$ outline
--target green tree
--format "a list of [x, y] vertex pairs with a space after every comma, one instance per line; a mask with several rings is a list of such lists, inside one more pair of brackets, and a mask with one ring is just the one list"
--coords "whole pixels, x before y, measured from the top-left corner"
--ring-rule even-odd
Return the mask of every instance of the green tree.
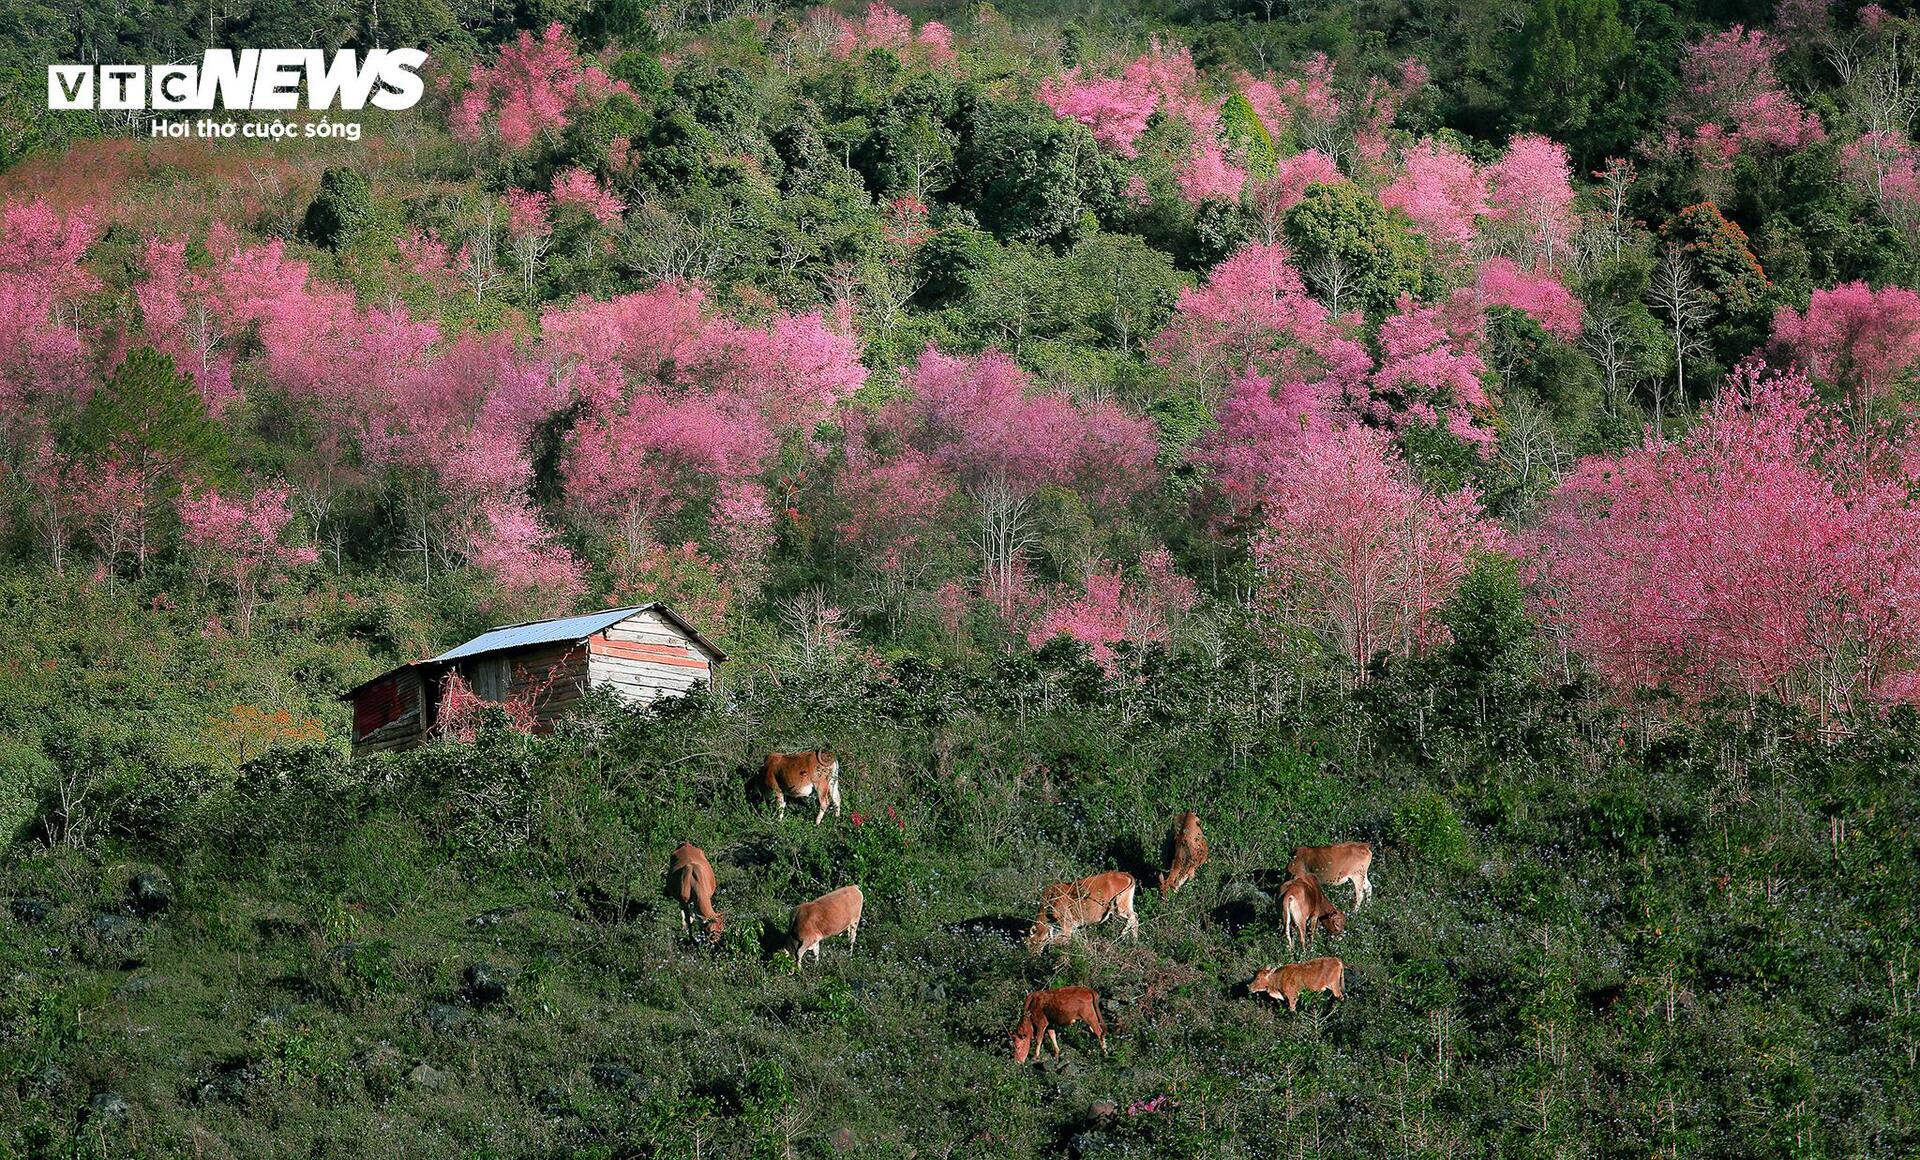
[[1249, 174], [1259, 178], [1273, 174], [1277, 158], [1275, 146], [1267, 126], [1263, 124], [1244, 95], [1236, 91], [1224, 104], [1221, 111], [1221, 131], [1224, 138], [1240, 155]]
[[1372, 314], [1388, 310], [1400, 294], [1420, 296], [1426, 285], [1427, 253], [1424, 244], [1412, 234], [1405, 216], [1385, 209], [1375, 196], [1354, 183], [1310, 187], [1302, 201], [1286, 213], [1283, 229], [1303, 274], [1319, 297], [1338, 313], [1358, 307]]
[[316, 195], [306, 211], [301, 228], [301, 236], [316, 245], [337, 251], [350, 244], [372, 217], [371, 191], [367, 179], [350, 167], [331, 167], [324, 172]]
[[76, 421], [72, 439], [84, 459], [96, 463], [114, 462], [138, 479], [143, 505], [134, 551], [142, 569], [149, 554], [149, 532], [154, 513], [163, 509], [188, 478], [217, 475], [224, 465], [226, 448], [224, 433], [211, 417], [194, 382], [177, 372], [171, 358], [147, 346], [133, 347], [106, 383], [93, 393]]
[[1579, 146], [1587, 144], [1595, 118], [1606, 114], [1609, 95], [1615, 89], [1619, 66], [1630, 48], [1630, 36], [1620, 22], [1617, 0], [1535, 0], [1521, 32], [1514, 67], [1513, 115], [1516, 127], [1538, 131]]

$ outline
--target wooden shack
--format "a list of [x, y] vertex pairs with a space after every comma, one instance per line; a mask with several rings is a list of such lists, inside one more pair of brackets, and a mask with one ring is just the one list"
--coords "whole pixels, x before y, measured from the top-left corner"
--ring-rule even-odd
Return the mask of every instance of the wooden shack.
[[457, 674], [482, 701], [531, 704], [536, 732], [544, 732], [590, 688], [603, 687], [634, 705], [685, 693], [701, 682], [717, 689], [717, 667], [726, 656], [672, 609], [657, 603], [495, 628], [437, 656], [397, 667], [348, 690], [341, 698], [353, 706], [352, 742], [354, 755], [410, 748], [432, 737], [448, 677]]

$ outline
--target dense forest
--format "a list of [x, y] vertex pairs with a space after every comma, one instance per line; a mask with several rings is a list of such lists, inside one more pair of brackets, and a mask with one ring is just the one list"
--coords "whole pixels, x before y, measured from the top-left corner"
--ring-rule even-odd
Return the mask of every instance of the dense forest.
[[[1920, 1151], [1920, 370], [1920, 19], [1853, 0], [1365, 0], [779, 6], [750, 0], [228, 0], [174, 4], [0, 1], [0, 1156], [702, 1157], [1899, 1156]], [[354, 758], [345, 690], [503, 623], [660, 601], [727, 650], [716, 686], [641, 707], [598, 693], [545, 732], [521, 702], [449, 706], [427, 746]], [[410, 110], [291, 114], [358, 123], [356, 139], [154, 140], [150, 112], [48, 112], [48, 64], [188, 61], [219, 47], [425, 48], [426, 99]], [[1304, 953], [1287, 947], [1278, 901], [1296, 845], [1370, 841], [1374, 895]], [[1022, 941], [1046, 885], [1112, 869], [1140, 878], [1138, 940], [1111, 922], [1034, 953]], [[764, 753], [819, 747], [839, 754], [845, 814], [778, 813], [750, 789]], [[1015, 1063], [1008, 1039], [1028, 991], [1070, 983], [1098, 991], [1109, 1051], [1075, 1026], [1039, 1062]], [[783, 938], [792, 906], [852, 882], [866, 895], [862, 929], [798, 973]], [[661, 877], [683, 839], [712, 856], [725, 932], [710, 946], [687, 937]], [[1329, 953], [1345, 960], [1345, 992], [1286, 1007], [1247, 990], [1256, 970]], [[1182, 893], [1154, 894], [1169, 826], [1193, 809], [1212, 855]]]

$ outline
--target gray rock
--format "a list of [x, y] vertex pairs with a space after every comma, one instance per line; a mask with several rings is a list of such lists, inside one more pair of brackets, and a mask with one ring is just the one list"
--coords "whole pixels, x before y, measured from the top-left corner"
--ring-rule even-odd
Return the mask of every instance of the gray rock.
[[108, 1091], [94, 1094], [88, 1102], [86, 1117], [88, 1121], [113, 1122], [125, 1120], [131, 1113], [131, 1106], [120, 1094]]
[[134, 877], [129, 886], [129, 904], [136, 913], [150, 917], [156, 916], [168, 909], [174, 900], [174, 887], [170, 880], [162, 873], [156, 870], [143, 872]]
[[519, 913], [519, 907], [501, 906], [471, 916], [464, 921], [468, 927], [480, 929], [499, 925], [507, 919]]
[[1111, 1100], [1101, 1100], [1094, 1103], [1091, 1109], [1092, 1113], [1095, 1117], [1104, 1118], [1116, 1115], [1119, 1109], [1117, 1103]]
[[638, 1083], [640, 1077], [635, 1071], [622, 1065], [614, 1064], [597, 1064], [592, 1067], [589, 1074], [597, 1086], [610, 1091], [622, 1091], [630, 1089]]
[[422, 1061], [407, 1073], [407, 1081], [415, 1087], [425, 1089], [439, 1089], [446, 1085], [449, 1077], [446, 1073]]
[[85, 960], [99, 964], [110, 964], [127, 957], [135, 951], [142, 941], [142, 927], [137, 921], [122, 914], [100, 913], [89, 917], [81, 926], [82, 941], [79, 948]]
[[163, 980], [158, 977], [150, 975], [135, 975], [114, 988], [114, 995], [123, 998], [136, 997], [159, 986]]
[[49, 1062], [26, 1080], [25, 1086], [28, 1095], [33, 1096], [52, 1102], [63, 1102], [63, 1098], [70, 1085], [70, 1079], [68, 1073], [56, 1063]]
[[237, 1060], [222, 1066], [195, 1090], [195, 1097], [199, 1103], [225, 1102], [230, 1103], [244, 1103], [267, 1078], [259, 1063], [248, 1060]]
[[33, 897], [12, 898], [9, 903], [9, 910], [14, 920], [22, 925], [35, 926], [42, 924], [51, 917], [55, 909], [54, 905], [46, 899]]
[[574, 1114], [574, 1110], [569, 1095], [560, 1088], [549, 1086], [540, 1090], [535, 1097], [535, 1105], [542, 1115], [555, 1119]]
[[467, 1010], [451, 1004], [434, 1002], [427, 1004], [420, 1017], [421, 1022], [430, 1030], [440, 1035], [454, 1035], [463, 1031], [472, 1017]]
[[469, 965], [463, 973], [463, 992], [470, 1002], [478, 1006], [487, 1006], [500, 1002], [506, 998], [518, 974], [515, 969], [482, 961]]

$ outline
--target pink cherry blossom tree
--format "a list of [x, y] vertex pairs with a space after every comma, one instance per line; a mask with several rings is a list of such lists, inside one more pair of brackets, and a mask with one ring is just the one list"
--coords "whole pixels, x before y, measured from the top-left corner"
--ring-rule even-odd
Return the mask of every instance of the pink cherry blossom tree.
[[602, 186], [592, 173], [576, 166], [566, 169], [555, 175], [551, 185], [552, 201], [555, 206], [574, 206], [580, 208], [604, 226], [612, 227], [618, 223], [626, 208], [624, 200]]
[[508, 232], [513, 255], [522, 277], [523, 305], [532, 307], [539, 265], [551, 243], [552, 229], [549, 214], [552, 202], [547, 194], [513, 189], [506, 193]]
[[1150, 346], [1156, 360], [1211, 399], [1218, 399], [1238, 375], [1257, 368], [1277, 381], [1299, 380], [1313, 383], [1321, 394], [1331, 397], [1360, 390], [1372, 363], [1364, 347], [1347, 334], [1349, 328], [1309, 295], [1285, 245], [1276, 243], [1249, 245], [1214, 267], [1203, 286], [1180, 291], [1173, 319]]
[[1382, 359], [1371, 380], [1373, 399], [1370, 409], [1373, 419], [1396, 427], [1411, 422], [1444, 429], [1486, 453], [1494, 440], [1494, 433], [1476, 421], [1478, 415], [1492, 406], [1482, 383], [1487, 368], [1477, 352], [1477, 336], [1459, 326], [1439, 307], [1419, 304], [1402, 295], [1395, 314], [1383, 321], [1379, 332]]
[[562, 132], [575, 113], [616, 91], [627, 91], [624, 82], [611, 81], [595, 62], [581, 59], [574, 39], [556, 21], [537, 36], [525, 30], [501, 49], [492, 65], [476, 65], [449, 113], [449, 125], [456, 138], [471, 143], [481, 143], [490, 133], [509, 151], [525, 150], [538, 136]]
[[1487, 170], [1489, 219], [1499, 227], [1503, 251], [1527, 266], [1552, 268], [1565, 258], [1577, 223], [1569, 157], [1566, 147], [1537, 134], [1515, 135], [1499, 160]]
[[1689, 45], [1682, 63], [1683, 90], [1669, 116], [1666, 144], [1668, 148], [1687, 148], [1708, 174], [1723, 173], [1740, 153], [1754, 149], [1793, 151], [1825, 139], [1820, 121], [1783, 88], [1774, 65], [1784, 46], [1767, 33], [1736, 25]]
[[1311, 150], [1278, 160], [1271, 176], [1253, 181], [1247, 191], [1252, 217], [1258, 228], [1259, 240], [1269, 245], [1282, 241], [1285, 214], [1303, 200], [1308, 189], [1315, 185], [1335, 185], [1347, 180], [1331, 157], [1317, 151]]
[[286, 536], [292, 518], [284, 488], [268, 487], [242, 500], [231, 500], [210, 489], [200, 496], [183, 498], [179, 506], [182, 540], [199, 558], [207, 576], [232, 592], [236, 624], [242, 637], [249, 636], [257, 612], [273, 590], [286, 582], [294, 572], [315, 563], [318, 555], [311, 546], [288, 543]]
[[1444, 627], [1435, 616], [1466, 574], [1474, 552], [1496, 549], [1502, 541], [1497, 526], [1482, 517], [1477, 497], [1469, 490], [1441, 499], [1421, 490], [1383, 432], [1354, 424], [1306, 445], [1277, 480], [1266, 504], [1267, 521], [1252, 543], [1263, 610], [1284, 625], [1317, 633], [1344, 656], [1356, 679], [1364, 679], [1367, 664], [1378, 654], [1409, 655], [1444, 638]]
[[1481, 265], [1474, 291], [1480, 306], [1505, 306], [1527, 313], [1548, 333], [1569, 343], [1578, 340], [1582, 331], [1583, 308], [1579, 300], [1552, 274], [1543, 270], [1525, 271], [1506, 258], [1492, 258]]
[[1116, 568], [1096, 567], [1086, 574], [1080, 591], [1056, 598], [1026, 635], [1030, 646], [1038, 648], [1059, 635], [1067, 635], [1088, 645], [1092, 659], [1111, 673], [1117, 666], [1113, 646], [1124, 641], [1139, 646], [1165, 642], [1197, 599], [1194, 582], [1178, 574], [1167, 549], [1161, 547], [1142, 555], [1138, 579], [1126, 579]]
[[1814, 292], [1805, 312], [1782, 306], [1773, 320], [1773, 343], [1817, 379], [1840, 388], [1856, 410], [1884, 393], [1920, 361], [1920, 295], [1902, 287], [1888, 287], [1877, 291], [1858, 281]]
[[82, 262], [102, 230], [91, 214], [81, 211], [62, 214], [40, 199], [0, 201], [0, 420], [0, 449], [21, 451], [43, 433], [49, 415], [85, 401], [91, 380], [87, 372], [89, 335], [82, 317], [82, 302], [100, 289], [100, 283]]
[[1912, 498], [1905, 444], [1885, 429], [1851, 425], [1819, 400], [1804, 377], [1748, 363], [1735, 374], [1703, 420], [1678, 443], [1658, 442], [1615, 457], [1586, 459], [1557, 491], [1526, 548], [1542, 609], [1575, 652], [1623, 693], [1663, 686], [1692, 701], [1718, 695], [1771, 696], [1830, 716], [1876, 696], [1911, 690], [1920, 647], [1920, 515]]
[[547, 613], [566, 609], [584, 590], [584, 567], [526, 503], [506, 497], [493, 497], [482, 502], [466, 532], [466, 552], [471, 565], [500, 585], [508, 594]]
[[1385, 207], [1402, 209], [1440, 255], [1463, 262], [1476, 239], [1478, 219], [1489, 212], [1487, 176], [1469, 158], [1441, 142], [1425, 139], [1402, 151], [1400, 172], [1381, 190], [1380, 201]]

